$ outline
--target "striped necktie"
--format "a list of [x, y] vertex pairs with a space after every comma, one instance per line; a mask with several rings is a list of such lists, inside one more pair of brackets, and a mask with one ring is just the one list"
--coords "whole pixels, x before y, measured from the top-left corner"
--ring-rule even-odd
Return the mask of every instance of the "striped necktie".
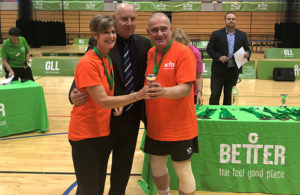
[[[134, 81], [133, 76], [132, 61], [130, 57], [129, 47], [128, 43], [124, 43], [123, 54], [123, 66], [124, 74], [125, 90], [125, 94], [129, 94], [134, 92]], [[133, 105], [134, 104], [130, 104], [124, 107], [125, 112], [126, 111], [128, 111]]]

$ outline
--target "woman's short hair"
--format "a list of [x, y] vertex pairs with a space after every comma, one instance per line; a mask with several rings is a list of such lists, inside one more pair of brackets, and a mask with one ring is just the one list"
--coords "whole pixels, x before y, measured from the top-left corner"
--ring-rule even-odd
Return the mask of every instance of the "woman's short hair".
[[9, 29], [9, 35], [12, 36], [20, 36], [20, 30], [18, 28], [14, 27], [13, 27]]
[[99, 14], [100, 15], [95, 15], [90, 22], [90, 31], [93, 32], [103, 32], [110, 28], [110, 27], [115, 26], [115, 23], [112, 17], [111, 16]]
[[172, 39], [183, 44], [188, 46], [190, 45], [190, 41], [189, 37], [185, 31], [181, 28], [178, 28], [174, 30], [172, 34]]

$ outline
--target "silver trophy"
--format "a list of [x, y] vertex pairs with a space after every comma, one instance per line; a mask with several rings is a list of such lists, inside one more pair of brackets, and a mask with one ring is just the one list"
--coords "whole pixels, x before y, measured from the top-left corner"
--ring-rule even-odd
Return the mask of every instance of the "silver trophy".
[[150, 83], [155, 81], [157, 76], [154, 74], [147, 74], [146, 77], [147, 81]]
[[280, 107], [284, 107], [285, 108], [286, 107], [285, 102], [286, 104], [286, 99], [288, 95], [289, 94], [280, 94], [281, 98], [281, 101], [282, 103]]

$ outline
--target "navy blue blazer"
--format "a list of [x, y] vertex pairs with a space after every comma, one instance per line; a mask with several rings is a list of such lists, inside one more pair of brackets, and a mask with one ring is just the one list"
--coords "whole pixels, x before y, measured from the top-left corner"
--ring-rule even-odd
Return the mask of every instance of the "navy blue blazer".
[[[223, 63], [218, 59], [222, 56], [228, 56], [228, 42], [227, 40], [226, 29], [224, 28], [221, 29], [213, 32], [210, 38], [209, 42], [207, 46], [207, 52], [212, 59], [213, 57], [212, 68], [211, 66], [211, 71], [217, 73], [225, 73], [227, 70], [227, 63]], [[235, 29], [234, 53], [242, 47], [249, 53], [249, 57], [248, 60], [249, 60], [251, 53], [246, 33], [237, 29]], [[237, 74], [242, 73], [242, 66], [239, 70], [236, 64], [234, 70]]]

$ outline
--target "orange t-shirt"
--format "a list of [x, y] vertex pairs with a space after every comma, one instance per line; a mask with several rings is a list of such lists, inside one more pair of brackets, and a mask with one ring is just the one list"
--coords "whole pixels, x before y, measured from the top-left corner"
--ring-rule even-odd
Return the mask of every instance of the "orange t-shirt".
[[[110, 132], [110, 125], [111, 109], [104, 109], [94, 101], [92, 97], [88, 93], [88, 101], [84, 105], [80, 106], [74, 106], [71, 112], [71, 117], [69, 127], [69, 139], [73, 141], [83, 140], [83, 139], [99, 137], [108, 136]], [[81, 91], [87, 92], [86, 87], [93, 86], [102, 85], [109, 96], [113, 96], [113, 89], [111, 92], [107, 79], [102, 62], [98, 56], [91, 50], [90, 50], [81, 58], [76, 68], [75, 73], [75, 83], [77, 88]], [[103, 60], [110, 75], [110, 72], [108, 66], [108, 59], [103, 57]]]
[[[146, 100], [147, 130], [147, 136], [153, 139], [161, 141], [179, 141], [191, 139], [198, 135], [196, 112], [195, 111], [193, 89], [188, 96], [178, 99], [173, 99], [161, 98], [153, 100]], [[189, 82], [195, 82], [196, 78], [196, 61], [193, 52], [186, 46], [175, 41], [174, 40], [172, 45], [168, 51], [163, 57], [156, 81], [162, 85], [162, 87], [170, 87]], [[155, 46], [148, 51], [148, 62], [146, 74], [153, 74]], [[158, 52], [157, 57], [157, 65], [162, 55], [163, 54]]]

